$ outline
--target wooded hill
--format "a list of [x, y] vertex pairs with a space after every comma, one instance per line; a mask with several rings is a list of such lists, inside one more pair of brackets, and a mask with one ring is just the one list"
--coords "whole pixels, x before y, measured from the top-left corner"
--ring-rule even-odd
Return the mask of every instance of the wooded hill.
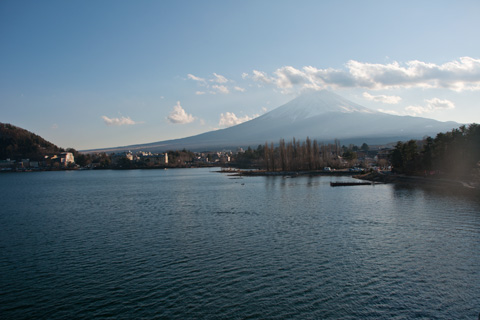
[[65, 150], [59, 147], [37, 135], [31, 132], [13, 125], [4, 123], [0, 123], [0, 160], [4, 160], [9, 158], [13, 160], [19, 160], [27, 158], [33, 161], [38, 161], [43, 159], [45, 155], [57, 153], [65, 151]]
[[415, 140], [411, 140], [407, 142], [398, 142], [391, 154], [391, 162], [395, 172], [416, 175], [427, 174], [432, 171], [445, 174], [452, 175], [456, 177], [468, 176], [473, 174], [478, 175], [480, 167], [480, 125], [475, 123], [444, 133], [440, 133], [434, 138], [429, 137], [419, 143]]

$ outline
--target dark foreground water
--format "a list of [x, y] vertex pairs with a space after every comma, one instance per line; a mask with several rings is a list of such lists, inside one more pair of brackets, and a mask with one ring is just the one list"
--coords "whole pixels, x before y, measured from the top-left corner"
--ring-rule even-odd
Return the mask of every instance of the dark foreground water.
[[331, 188], [328, 182], [351, 178], [303, 177], [288, 179], [280, 177], [253, 177], [238, 179], [206, 169], [49, 172], [0, 174], [0, 319], [44, 319], [101, 318], [122, 319], [151, 318], [208, 319], [477, 319], [480, 309], [480, 199], [388, 185]]

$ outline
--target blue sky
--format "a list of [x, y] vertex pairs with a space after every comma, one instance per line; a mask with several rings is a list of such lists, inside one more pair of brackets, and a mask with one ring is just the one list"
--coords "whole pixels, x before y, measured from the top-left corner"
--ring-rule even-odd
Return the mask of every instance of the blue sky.
[[415, 115], [445, 121], [451, 120], [463, 123], [480, 122], [480, 42], [478, 38], [480, 1], [161, 1], [18, 1], [2, 0], [0, 6], [0, 121], [10, 123], [31, 131], [62, 147], [81, 149], [99, 148], [151, 142], [184, 137], [236, 124], [262, 114], [290, 100], [303, 91], [326, 88], [366, 107], [400, 115]]

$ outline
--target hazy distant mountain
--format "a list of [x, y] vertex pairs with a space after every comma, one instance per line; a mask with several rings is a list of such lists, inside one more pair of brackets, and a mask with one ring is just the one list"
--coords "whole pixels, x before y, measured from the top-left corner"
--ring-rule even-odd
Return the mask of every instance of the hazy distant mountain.
[[114, 152], [126, 150], [163, 151], [175, 149], [206, 150], [217, 150], [225, 148], [245, 147], [250, 146], [255, 147], [268, 141], [276, 143], [282, 138], [288, 141], [294, 137], [303, 141], [307, 136], [320, 142], [329, 142], [339, 138], [342, 144], [357, 143], [380, 144], [402, 140], [419, 139], [427, 135], [434, 137], [437, 133], [449, 131], [461, 125], [455, 122], [443, 122], [419, 117], [391, 115], [366, 108], [329, 91], [324, 90], [305, 93], [285, 104], [259, 117], [235, 126], [190, 137], [153, 143], [105, 149], [100, 151]]

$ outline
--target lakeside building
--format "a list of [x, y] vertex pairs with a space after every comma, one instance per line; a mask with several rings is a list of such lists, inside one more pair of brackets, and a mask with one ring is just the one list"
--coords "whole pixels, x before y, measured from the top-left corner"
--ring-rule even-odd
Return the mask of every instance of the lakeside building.
[[60, 162], [63, 166], [67, 166], [74, 163], [74, 157], [73, 153], [69, 152], [62, 152], [60, 155]]

